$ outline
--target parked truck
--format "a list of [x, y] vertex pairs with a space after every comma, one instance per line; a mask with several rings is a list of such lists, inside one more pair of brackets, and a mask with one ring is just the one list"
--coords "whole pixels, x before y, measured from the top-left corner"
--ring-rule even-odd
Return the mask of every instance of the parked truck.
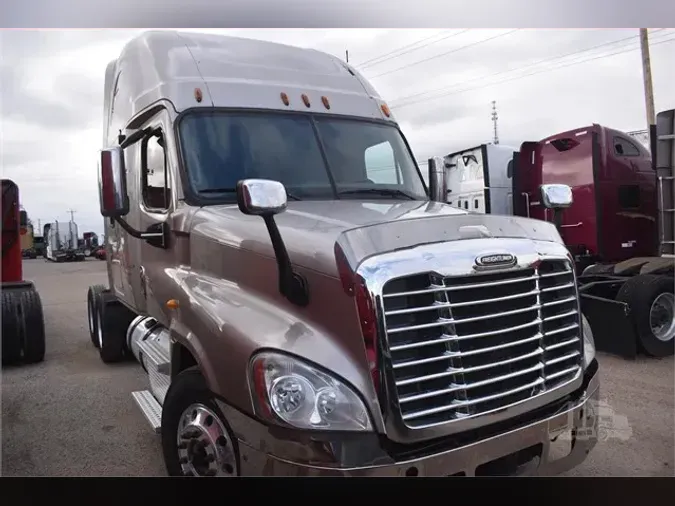
[[85, 261], [85, 254], [78, 241], [78, 228], [76, 223], [72, 221], [65, 223], [61, 223], [57, 221], [45, 225], [44, 233], [45, 241], [45, 259], [57, 262]]
[[37, 255], [34, 245], [33, 227], [28, 218], [27, 212], [23, 209], [20, 210], [20, 244], [22, 257], [34, 259]]
[[599, 398], [599, 379], [592, 334], [580, 311], [572, 259], [554, 225], [525, 218], [472, 214], [445, 204], [445, 172], [431, 159], [428, 189], [407, 142], [387, 104], [353, 66], [322, 52], [239, 38], [163, 31], [147, 32], [130, 41], [105, 71], [103, 143], [99, 168], [100, 211], [105, 220], [108, 284], [91, 286], [87, 298], [90, 337], [105, 364], [133, 356], [148, 374], [149, 389], [131, 393], [152, 428], [160, 434], [167, 474], [203, 476], [270, 475], [424, 476], [519, 474], [556, 474], [581, 464], [596, 443], [597, 422], [591, 407]]
[[99, 243], [97, 234], [93, 232], [84, 232], [83, 235], [81, 248], [84, 253], [85, 257], [89, 257], [94, 255], [99, 246]]
[[[469, 164], [456, 170], [453, 154], [444, 158], [449, 175], [448, 201], [463, 208], [460, 196], [472, 195], [470, 206], [479, 212], [491, 212], [490, 203], [496, 213], [513, 214], [557, 223], [564, 241], [575, 258], [582, 308], [592, 327], [598, 349], [633, 358], [641, 351], [657, 357], [672, 355], [675, 351], [674, 244], [673, 121], [674, 111], [670, 110], [658, 114], [658, 142], [654, 139], [655, 157], [651, 156], [649, 150], [623, 132], [596, 124], [556, 134], [537, 142], [524, 142], [517, 151], [504, 146], [502, 155], [470, 160]], [[557, 214], [546, 208], [539, 197], [539, 186], [548, 183], [565, 184], [572, 188], [574, 204]]]

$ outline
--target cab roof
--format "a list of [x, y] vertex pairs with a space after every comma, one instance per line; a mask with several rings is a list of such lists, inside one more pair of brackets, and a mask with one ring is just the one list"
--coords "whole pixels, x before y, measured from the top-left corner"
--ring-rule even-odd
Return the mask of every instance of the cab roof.
[[[227, 107], [285, 110], [335, 114], [394, 121], [393, 116], [386, 117], [382, 109], [383, 101], [373, 87], [351, 66], [334, 56], [319, 51], [269, 42], [236, 37], [173, 31], [147, 31], [129, 41], [124, 47], [118, 59], [109, 64], [106, 82], [106, 98], [114, 101], [114, 111], [129, 119], [159, 100], [169, 100], [178, 113], [190, 108]], [[309, 107], [303, 102], [303, 93], [309, 100]], [[201, 101], [196, 98], [196, 89], [200, 89]], [[284, 104], [282, 93], [286, 94], [289, 104]], [[327, 98], [327, 108], [322, 97]]]

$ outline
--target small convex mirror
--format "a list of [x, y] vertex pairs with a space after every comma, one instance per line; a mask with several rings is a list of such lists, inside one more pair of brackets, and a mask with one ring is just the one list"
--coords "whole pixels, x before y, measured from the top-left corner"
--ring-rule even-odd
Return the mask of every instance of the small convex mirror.
[[551, 209], [561, 209], [569, 207], [573, 201], [573, 196], [571, 187], [563, 184], [544, 184], [540, 186], [541, 200], [543, 207]]
[[245, 214], [262, 216], [278, 214], [285, 211], [287, 203], [287, 195], [286, 190], [283, 184], [277, 181], [262, 179], [247, 179], [241, 180], [237, 183], [237, 200], [240, 211]]

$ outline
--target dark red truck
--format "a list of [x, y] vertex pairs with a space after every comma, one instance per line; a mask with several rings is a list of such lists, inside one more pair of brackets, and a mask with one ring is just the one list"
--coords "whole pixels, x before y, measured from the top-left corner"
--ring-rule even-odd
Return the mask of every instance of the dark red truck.
[[[657, 137], [650, 142], [657, 155], [653, 159], [647, 149], [624, 132], [596, 124], [556, 134], [537, 142], [524, 142], [515, 153], [511, 164], [485, 164], [483, 181], [502, 180], [505, 172], [511, 180], [513, 214], [546, 221], [556, 221], [562, 238], [575, 258], [582, 309], [592, 328], [598, 349], [633, 358], [640, 350], [654, 356], [670, 356], [675, 350], [675, 299], [673, 295], [674, 247], [674, 184], [673, 174], [675, 109], [658, 114]], [[573, 204], [555, 215], [541, 204], [540, 184], [567, 184], [572, 190]]]

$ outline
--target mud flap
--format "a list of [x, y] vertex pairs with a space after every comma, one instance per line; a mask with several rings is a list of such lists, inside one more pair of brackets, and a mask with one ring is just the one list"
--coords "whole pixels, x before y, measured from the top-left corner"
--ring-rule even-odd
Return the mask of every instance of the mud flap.
[[582, 311], [588, 320], [592, 330], [597, 350], [621, 356], [628, 359], [635, 359], [637, 355], [637, 336], [635, 332], [633, 323], [630, 317], [629, 308], [627, 304], [613, 300], [588, 294], [581, 293], [580, 301]]

